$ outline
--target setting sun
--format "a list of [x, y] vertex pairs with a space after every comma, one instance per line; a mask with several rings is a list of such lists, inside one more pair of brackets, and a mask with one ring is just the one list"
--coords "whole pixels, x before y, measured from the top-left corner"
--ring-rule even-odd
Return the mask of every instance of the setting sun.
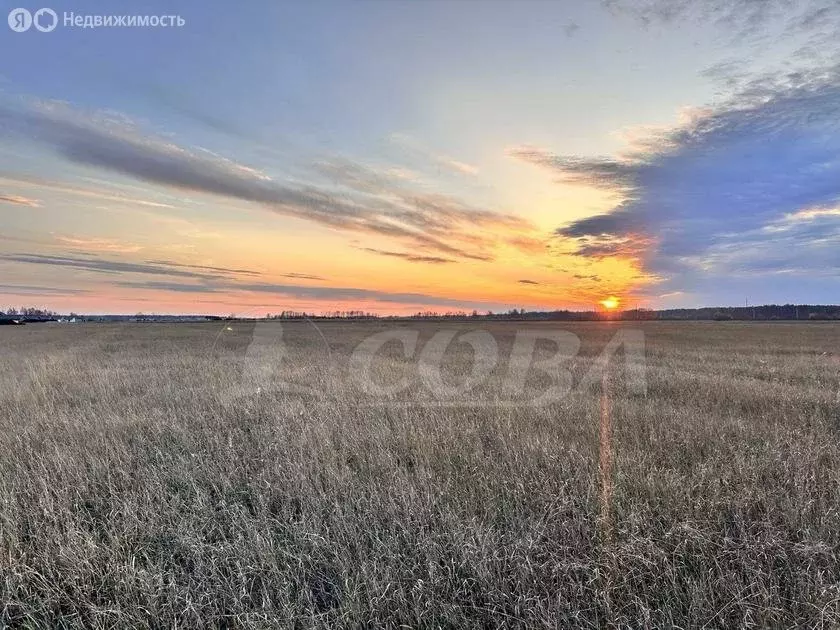
[[619, 307], [620, 303], [619, 297], [611, 296], [599, 302], [605, 309], [609, 310], [613, 310]]

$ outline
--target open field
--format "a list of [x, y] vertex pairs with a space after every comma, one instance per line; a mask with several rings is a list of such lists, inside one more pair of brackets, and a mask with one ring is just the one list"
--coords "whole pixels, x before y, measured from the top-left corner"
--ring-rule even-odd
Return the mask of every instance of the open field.
[[[284, 358], [270, 343], [270, 328], [255, 346], [253, 322], [213, 325], [36, 325], [0, 328], [0, 626], [63, 627], [491, 627], [839, 627], [840, 604], [840, 325], [833, 323], [648, 323], [644, 324], [400, 323], [401, 328], [420, 331], [420, 346], [437, 331], [482, 329], [492, 334], [505, 358], [517, 329], [572, 331], [582, 339], [581, 353], [568, 364], [577, 384], [621, 325], [644, 331], [647, 392], [630, 391], [620, 353], [611, 361], [606, 386], [579, 387], [547, 406], [506, 404], [502, 366], [461, 397], [469, 404], [432, 404], [422, 383], [411, 378], [417, 363], [389, 345], [375, 356], [372, 374], [382, 383], [408, 378], [406, 390], [374, 401], [354, 384], [350, 353], [367, 336], [397, 323], [283, 323]], [[468, 345], [452, 345], [442, 368], [445, 383], [454, 384], [474, 359]], [[536, 374], [527, 386], [535, 391], [546, 385]], [[281, 367], [265, 379], [273, 355]]]

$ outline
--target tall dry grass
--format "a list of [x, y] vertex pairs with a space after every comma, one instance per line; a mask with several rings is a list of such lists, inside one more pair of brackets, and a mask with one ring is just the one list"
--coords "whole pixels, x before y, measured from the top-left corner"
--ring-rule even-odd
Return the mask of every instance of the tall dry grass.
[[[478, 388], [479, 404], [468, 406], [369, 405], [340, 372], [325, 371], [328, 355], [341, 366], [359, 341], [385, 324], [322, 324], [331, 352], [307, 323], [283, 325], [294, 362], [284, 376], [331, 393], [325, 398], [280, 389], [228, 399], [247, 367], [250, 326], [160, 325], [32, 326], [0, 329], [0, 625], [16, 627], [608, 627], [837, 627], [840, 623], [840, 413], [838, 403], [840, 327], [831, 323], [752, 324], [646, 323], [648, 394], [627, 393], [618, 361], [612, 363], [607, 401], [597, 385], [544, 408], [501, 406], [498, 374]], [[580, 335], [584, 346], [572, 369], [581, 378], [616, 328], [610, 324], [562, 325]], [[386, 351], [375, 368], [383, 380], [411, 373], [412, 362]], [[519, 324], [483, 323], [507, 348]], [[447, 370], [456, 374], [470, 365], [467, 351], [448, 357]], [[447, 324], [421, 324], [424, 339]], [[423, 400], [418, 386], [409, 395]]]

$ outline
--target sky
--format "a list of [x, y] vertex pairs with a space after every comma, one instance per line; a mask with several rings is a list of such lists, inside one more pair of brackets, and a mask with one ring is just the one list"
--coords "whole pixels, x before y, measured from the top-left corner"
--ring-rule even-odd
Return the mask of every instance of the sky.
[[[591, 310], [612, 296], [621, 308], [664, 308], [772, 303], [839, 303], [840, 286], [840, 4], [833, 0], [365, 0], [278, 2], [272, 0], [117, 3], [69, 0], [52, 4], [58, 19], [53, 31], [0, 29], [0, 306], [40, 306], [61, 312], [262, 314], [290, 310], [320, 313], [349, 310], [394, 314], [422, 311]], [[178, 16], [162, 25], [81, 27], [87, 16]], [[25, 8], [33, 14], [43, 5], [14, 0], [2, 12]]]

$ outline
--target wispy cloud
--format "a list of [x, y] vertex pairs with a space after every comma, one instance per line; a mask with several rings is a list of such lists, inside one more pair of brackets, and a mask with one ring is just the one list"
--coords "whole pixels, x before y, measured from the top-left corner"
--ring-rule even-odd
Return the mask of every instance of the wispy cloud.
[[325, 281], [326, 278], [316, 275], [304, 273], [291, 272], [287, 273], [274, 274], [280, 277], [292, 279], [299, 279], [317, 281]]
[[352, 190], [378, 196], [368, 201], [392, 217], [397, 218], [415, 227], [427, 229], [438, 233], [459, 226], [498, 228], [503, 227], [525, 229], [529, 224], [522, 218], [512, 215], [474, 207], [453, 196], [407, 187], [404, 179], [393, 176], [389, 171], [379, 173], [361, 164], [343, 158], [335, 157], [328, 160], [322, 160], [314, 165], [319, 172], [335, 183]]
[[436, 264], [445, 264], [455, 262], [454, 260], [441, 257], [418, 255], [409, 253], [384, 250], [366, 247], [359, 247], [360, 250], [388, 257], [399, 258], [410, 262], [414, 262]]
[[40, 207], [40, 203], [37, 200], [15, 195], [10, 195], [0, 194], [0, 203], [6, 203], [16, 205], [21, 205], [29, 207]]
[[58, 235], [54, 238], [60, 244], [88, 251], [99, 252], [124, 253], [135, 253], [143, 249], [141, 245], [126, 243], [114, 239], [100, 238], [89, 238], [72, 236]]
[[229, 275], [255, 274], [255, 272], [227, 269], [219, 267], [209, 267], [186, 265], [165, 261], [147, 262], [131, 262], [123, 260], [111, 260], [90, 255], [86, 256], [30, 254], [20, 253], [0, 255], [0, 260], [11, 262], [54, 266], [109, 274], [132, 273], [197, 279], [202, 280], [214, 280]]
[[696, 261], [697, 265], [710, 274], [749, 276], [785, 273], [789, 275], [813, 277], [823, 275], [833, 278], [840, 277], [840, 210], [833, 208], [814, 208], [790, 213], [759, 228], [741, 233], [725, 234]]
[[420, 160], [437, 168], [442, 168], [451, 173], [469, 176], [477, 176], [480, 172], [478, 167], [461, 160], [456, 159], [448, 155], [437, 153], [431, 150], [415, 138], [407, 134], [401, 133], [393, 133], [389, 137], [392, 142], [410, 155]]
[[226, 274], [233, 274], [255, 276], [261, 275], [260, 273], [252, 270], [205, 265], [179, 263], [167, 260], [148, 260], [144, 262], [148, 264], [166, 267], [174, 267], [186, 269], [192, 269], [204, 271], [219, 272]]
[[19, 296], [58, 296], [87, 294], [89, 291], [77, 288], [55, 287], [51, 287], [27, 285], [5, 284], [0, 284], [0, 292], [10, 295]]
[[246, 166], [202, 150], [191, 150], [164, 139], [142, 134], [139, 128], [120, 117], [84, 114], [65, 105], [51, 102], [41, 102], [22, 106], [0, 106], [0, 128], [45, 145], [67, 160], [179, 190], [185, 190], [261, 204], [280, 214], [308, 220], [338, 230], [380, 235], [444, 255], [490, 261], [493, 238], [478, 233], [479, 229], [497, 229], [502, 226], [523, 228], [523, 222], [511, 216], [472, 207], [450, 196], [406, 188], [393, 177], [389, 178], [347, 161], [320, 165], [320, 175], [327, 173], [338, 178], [339, 190], [317, 185], [284, 184]]
[[[840, 29], [840, 3], [832, 0], [602, 0], [602, 4], [614, 15], [630, 17], [645, 28], [658, 27], [668, 29], [684, 24], [704, 24], [707, 32], [720, 43], [732, 49], [733, 57], [716, 61], [700, 73], [705, 78], [714, 81], [729, 95], [736, 90], [746, 93], [754, 89], [762, 91], [766, 82], [780, 80], [797, 82], [799, 77], [821, 71], [840, 62], [840, 40], [836, 37]], [[768, 66], [780, 51], [785, 51], [782, 65], [772, 68]]]
[[[176, 206], [160, 202], [126, 196], [105, 190], [101, 190], [74, 185], [66, 182], [53, 181], [40, 177], [28, 175], [7, 173], [0, 175], [0, 183], [6, 185], [27, 186], [50, 190], [65, 194], [101, 200], [161, 209], [172, 209]], [[0, 120], [3, 116], [3, 109], [0, 105]]]
[[405, 305], [428, 306], [455, 308], [498, 308], [496, 304], [449, 298], [425, 293], [401, 292], [392, 292], [351, 287], [329, 287], [272, 283], [266, 282], [236, 283], [220, 281], [197, 284], [189, 284], [167, 281], [124, 281], [117, 284], [126, 288], [187, 293], [217, 294], [246, 293], [258, 294], [286, 298], [324, 300], [328, 301], [375, 302]]
[[558, 181], [562, 182], [610, 189], [619, 192], [627, 191], [634, 187], [636, 175], [636, 166], [630, 163], [608, 158], [587, 158], [558, 155], [544, 149], [525, 146], [508, 150], [509, 155], [532, 164], [553, 170], [558, 176]]
[[537, 254], [545, 252], [549, 246], [548, 239], [544, 238], [529, 236], [511, 236], [506, 239], [507, 244], [520, 250], [527, 253]]
[[537, 285], [541, 284], [539, 282], [527, 279], [521, 279], [517, 281], [519, 284], [532, 285]]
[[689, 22], [713, 25], [733, 38], [752, 40], [764, 37], [769, 34], [792, 36], [819, 31], [829, 31], [840, 23], [840, 8], [834, 0], [706, 0], [699, 2], [692, 0], [602, 0], [602, 5], [615, 14], [628, 15], [646, 27], [657, 24], [670, 25]]
[[[209, 265], [189, 264], [180, 263], [167, 260], [149, 260], [145, 263], [167, 267], [173, 267], [187, 269], [193, 269], [201, 271], [218, 272], [224, 274], [229, 274], [256, 277], [264, 274], [256, 271], [244, 269], [223, 267]], [[316, 275], [297, 272], [286, 272], [284, 273], [275, 273], [271, 275], [287, 278], [320, 281], [324, 281], [326, 278]]]
[[438, 162], [461, 174], [472, 176], [477, 176], [480, 172], [478, 167], [459, 160], [454, 159], [444, 156], [438, 157]]

